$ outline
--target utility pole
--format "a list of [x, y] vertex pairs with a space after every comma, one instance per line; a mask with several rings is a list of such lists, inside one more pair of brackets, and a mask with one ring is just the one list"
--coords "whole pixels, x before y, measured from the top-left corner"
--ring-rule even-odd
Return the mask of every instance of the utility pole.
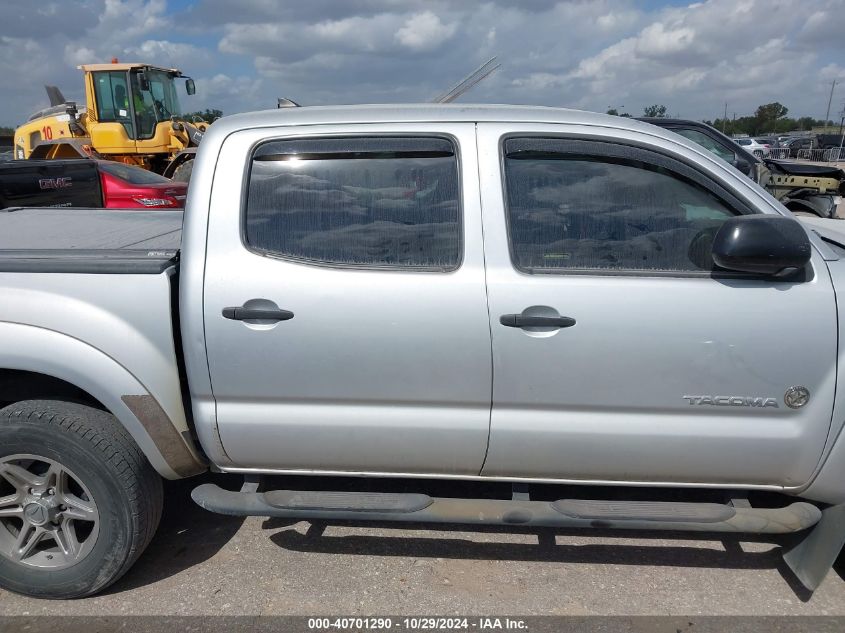
[[845, 140], [845, 133], [843, 133], [843, 128], [845, 125], [845, 101], [843, 101], [843, 108], [841, 112], [840, 113], [841, 119], [839, 133], [842, 137], [843, 135], [843, 140]]
[[845, 128], [845, 102], [843, 102], [843, 108], [840, 114], [841, 118], [840, 123], [840, 139], [839, 154], [838, 159], [841, 160], [843, 159], [843, 148], [845, 145], [845, 131], [842, 129]]
[[723, 127], [722, 131], [724, 135], [726, 129], [727, 113], [727, 109], [728, 105], [726, 101], [725, 106], [723, 120]]
[[836, 78], [832, 82], [826, 114], [824, 122], [825, 127], [827, 127], [829, 120], [830, 110], [833, 96], [836, 83]]

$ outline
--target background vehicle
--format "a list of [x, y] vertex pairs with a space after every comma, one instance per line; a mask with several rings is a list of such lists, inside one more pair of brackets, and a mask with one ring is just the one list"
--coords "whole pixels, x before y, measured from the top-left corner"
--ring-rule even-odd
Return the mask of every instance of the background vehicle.
[[818, 134], [817, 139], [820, 148], [827, 149], [834, 149], [843, 147], [843, 134]]
[[769, 146], [760, 143], [754, 139], [748, 138], [738, 138], [733, 140], [734, 142], [744, 147], [748, 151], [760, 158], [768, 156], [769, 152]]
[[174, 181], [140, 168], [111, 161], [84, 159], [58, 159], [45, 161], [33, 160], [0, 163], [0, 208], [20, 206], [135, 208], [184, 208], [188, 184]]
[[[112, 64], [95, 64], [78, 66], [84, 76], [86, 99], [85, 107], [79, 108], [72, 102], [67, 102], [57, 87], [47, 87], [52, 106], [33, 115], [15, 131], [15, 158], [20, 159], [34, 158], [43, 159], [85, 157], [101, 157], [138, 166], [180, 180], [188, 180], [190, 162], [207, 126], [206, 122], [188, 122], [183, 119], [176, 80], [184, 77], [177, 68], [163, 68], [140, 63], [119, 63], [115, 60]], [[193, 79], [187, 78], [184, 85], [189, 96], [195, 93]]]
[[187, 191], [187, 183], [174, 181], [154, 173], [132, 166], [110, 161], [96, 161], [99, 169], [103, 192], [104, 208], [184, 208]]
[[827, 166], [759, 158], [711, 126], [690, 120], [655, 118], [640, 118], [639, 120], [670, 130], [698, 144], [735, 167], [766, 189], [789, 210], [798, 213], [810, 213], [826, 219], [835, 216], [839, 196], [845, 195], [845, 172], [839, 168]]
[[[104, 588], [129, 568], [152, 537], [162, 504], [159, 475], [173, 479], [199, 473], [209, 465], [235, 479], [227, 489], [204, 483], [192, 491], [195, 502], [216, 513], [318, 520], [395, 521], [754, 534], [759, 539], [793, 534], [785, 560], [807, 587], [818, 586], [845, 541], [845, 415], [840, 318], [845, 277], [845, 239], [807, 231], [772, 198], [711, 153], [675, 134], [629, 119], [561, 109], [458, 105], [301, 108], [236, 116], [215, 123], [200, 149], [184, 224], [178, 211], [15, 209], [0, 213], [0, 505], [0, 584], [15, 591], [50, 597], [86, 596]], [[296, 479], [297, 489], [275, 489], [265, 476], [329, 474], [371, 478], [356, 489], [326, 489], [326, 479]], [[501, 482], [498, 498], [478, 498], [476, 480]], [[793, 327], [811, 317], [813, 328]]]
[[800, 150], [811, 150], [820, 148], [818, 141], [815, 137], [798, 137], [787, 140], [783, 143], [783, 147], [789, 148], [789, 154], [790, 158], [798, 158]]
[[12, 160], [13, 156], [13, 143], [11, 135], [0, 135], [0, 162]]
[[768, 146], [770, 149], [779, 147], [779, 143], [777, 137], [760, 137], [753, 139], [758, 143], [765, 146]]

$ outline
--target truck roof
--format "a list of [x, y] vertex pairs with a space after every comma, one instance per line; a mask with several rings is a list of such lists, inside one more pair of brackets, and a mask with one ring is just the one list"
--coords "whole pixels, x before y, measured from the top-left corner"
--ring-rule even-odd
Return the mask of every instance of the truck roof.
[[160, 211], [71, 208], [17, 208], [0, 209], [0, 272], [63, 272], [157, 274], [171, 266], [177, 257], [181, 239], [182, 211]]
[[249, 127], [288, 125], [426, 122], [430, 121], [453, 122], [510, 122], [582, 124], [634, 130], [653, 134], [658, 133], [654, 127], [631, 118], [557, 107], [486, 104], [424, 104], [374, 104], [290, 107], [231, 115], [218, 119], [210, 129], [223, 128], [228, 132]]

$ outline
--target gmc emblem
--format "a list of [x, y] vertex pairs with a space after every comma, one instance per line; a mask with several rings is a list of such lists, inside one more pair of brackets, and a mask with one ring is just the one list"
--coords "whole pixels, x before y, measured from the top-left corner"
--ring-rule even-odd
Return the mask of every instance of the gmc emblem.
[[60, 189], [67, 188], [72, 186], [72, 177], [60, 177], [56, 178], [39, 179], [39, 186], [41, 190], [56, 189]]

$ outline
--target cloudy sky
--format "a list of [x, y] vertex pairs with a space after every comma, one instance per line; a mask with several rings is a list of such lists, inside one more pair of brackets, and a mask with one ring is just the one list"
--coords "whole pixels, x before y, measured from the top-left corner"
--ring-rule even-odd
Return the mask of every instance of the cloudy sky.
[[838, 79], [832, 112], [841, 111], [845, 94], [845, 0], [711, 0], [693, 3], [675, 0], [451, 0], [3, 0], [0, 4], [0, 125], [18, 125], [31, 112], [47, 105], [43, 84], [57, 84], [69, 99], [83, 101], [81, 76], [75, 65], [119, 59], [177, 66], [197, 80], [198, 95], [182, 99], [185, 110], [217, 108], [229, 113], [274, 107], [276, 96], [287, 96], [303, 104], [428, 101], [495, 54], [503, 67], [460, 100], [464, 101], [542, 104], [603, 111], [612, 106], [639, 115], [646, 104], [665, 103], [671, 115], [697, 119], [720, 117], [727, 101], [729, 114], [748, 115], [761, 103], [780, 101], [796, 116], [824, 117], [832, 80]]

